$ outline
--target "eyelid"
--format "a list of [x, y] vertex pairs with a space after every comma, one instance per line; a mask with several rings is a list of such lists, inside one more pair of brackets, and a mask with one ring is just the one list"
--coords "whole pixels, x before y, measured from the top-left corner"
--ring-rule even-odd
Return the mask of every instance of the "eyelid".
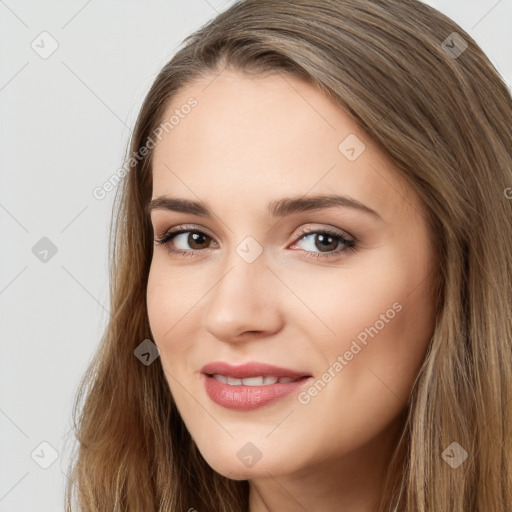
[[327, 231], [332, 233], [351, 241], [358, 242], [358, 239], [352, 235], [348, 232], [339, 228], [329, 225], [324, 225], [316, 224], [312, 227], [308, 227], [300, 226], [298, 233], [294, 236], [294, 240], [297, 240], [303, 236], [314, 233]]
[[161, 230], [158, 230], [158, 235], [155, 229], [155, 234], [160, 240], [164, 237], [169, 234], [175, 234], [181, 232], [187, 231], [202, 232], [213, 240], [216, 238], [213, 235], [209, 234], [209, 230], [200, 225], [196, 224], [180, 224], [169, 228], [165, 228]]

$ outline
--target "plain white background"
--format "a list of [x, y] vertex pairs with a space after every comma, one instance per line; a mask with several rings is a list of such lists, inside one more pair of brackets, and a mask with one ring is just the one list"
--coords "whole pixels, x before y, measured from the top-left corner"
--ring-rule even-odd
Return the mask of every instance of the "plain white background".
[[[65, 443], [70, 426], [71, 408], [76, 387], [93, 354], [108, 319], [108, 234], [114, 191], [99, 201], [92, 192], [120, 168], [130, 133], [143, 98], [161, 67], [171, 58], [184, 37], [231, 4], [233, 0], [141, 1], [30, 1], [0, 0], [0, 225], [2, 236], [0, 244], [0, 341], [0, 512], [64, 511], [63, 496], [70, 442]], [[427, 2], [452, 18], [479, 43], [509, 85], [512, 81], [512, 0], [432, 0]], [[54, 44], [59, 46], [48, 58], [41, 58]]]

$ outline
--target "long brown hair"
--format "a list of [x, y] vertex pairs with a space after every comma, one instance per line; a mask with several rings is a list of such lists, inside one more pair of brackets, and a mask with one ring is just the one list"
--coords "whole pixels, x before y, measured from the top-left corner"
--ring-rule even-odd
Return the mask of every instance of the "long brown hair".
[[[352, 117], [383, 149], [422, 199], [439, 259], [439, 290], [435, 328], [426, 357], [413, 388], [405, 416], [403, 433], [390, 469], [382, 510], [416, 512], [483, 512], [512, 510], [512, 99], [502, 78], [472, 38], [448, 17], [415, 0], [248, 0], [237, 2], [191, 35], [158, 75], [144, 101], [132, 137], [128, 155], [138, 154], [148, 144], [175, 94], [196, 78], [220, 74], [226, 67], [250, 74], [289, 73], [314, 83]], [[132, 159], [117, 194], [111, 234], [110, 300], [111, 316], [98, 350], [80, 384], [73, 411], [78, 448], [70, 466], [65, 502], [67, 511], [174, 511], [247, 512], [249, 482], [229, 479], [215, 472], [200, 455], [176, 408], [159, 359], [146, 367], [133, 353], [142, 341], [151, 337], [146, 308], [146, 288], [153, 247], [153, 232], [145, 208], [152, 194], [152, 150], [142, 158]], [[456, 442], [469, 456], [457, 469], [447, 463], [446, 449]]]

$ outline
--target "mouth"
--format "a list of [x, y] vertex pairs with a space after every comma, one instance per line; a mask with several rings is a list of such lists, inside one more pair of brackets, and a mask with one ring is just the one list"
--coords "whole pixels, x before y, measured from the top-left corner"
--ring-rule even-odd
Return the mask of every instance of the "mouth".
[[220, 382], [233, 386], [266, 386], [278, 383], [286, 383], [295, 382], [302, 379], [308, 378], [308, 376], [298, 377], [294, 378], [290, 377], [264, 376], [247, 377], [242, 379], [215, 373], [216, 374], [206, 374], [207, 376], [215, 379]]
[[246, 411], [258, 408], [276, 401], [299, 391], [308, 382], [314, 378], [308, 373], [256, 362], [246, 363], [237, 367], [224, 362], [214, 362], [203, 367], [201, 371], [206, 391], [210, 399], [217, 404], [225, 408]]

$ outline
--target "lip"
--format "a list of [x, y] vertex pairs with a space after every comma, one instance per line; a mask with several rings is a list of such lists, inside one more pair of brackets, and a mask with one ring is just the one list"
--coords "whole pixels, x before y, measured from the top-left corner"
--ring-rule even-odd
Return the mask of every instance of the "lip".
[[[267, 405], [298, 391], [309, 383], [313, 378], [310, 374], [263, 363], [252, 362], [237, 366], [222, 362], [212, 362], [202, 368], [202, 377], [207, 394], [212, 401], [225, 408], [243, 411], [253, 410]], [[271, 384], [259, 386], [231, 385], [222, 383], [211, 376], [216, 373], [235, 378], [246, 378], [260, 376], [290, 377], [300, 379], [292, 382]]]
[[236, 378], [245, 378], [261, 376], [269, 376], [297, 378], [299, 377], [312, 376], [306, 372], [297, 371], [260, 362], [249, 362], [241, 365], [235, 366], [225, 362], [218, 361], [207, 364], [201, 370], [202, 373], [208, 375], [219, 374]]

